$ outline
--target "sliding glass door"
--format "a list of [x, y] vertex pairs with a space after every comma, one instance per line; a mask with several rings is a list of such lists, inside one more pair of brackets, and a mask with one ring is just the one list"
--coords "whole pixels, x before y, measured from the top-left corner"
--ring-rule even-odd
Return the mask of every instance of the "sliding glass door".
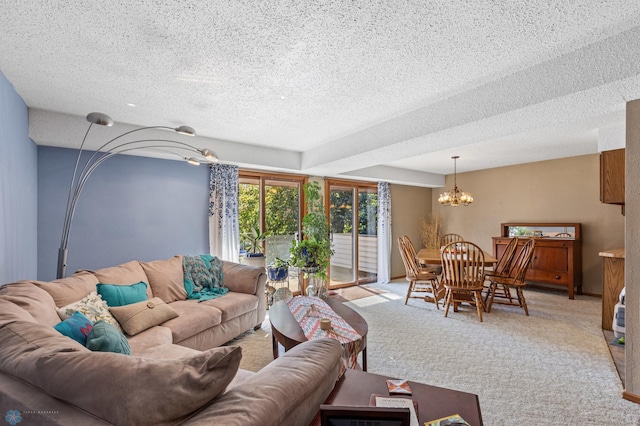
[[326, 180], [325, 185], [327, 211], [329, 212], [330, 232], [334, 254], [331, 258], [329, 275], [330, 279], [329, 288], [336, 288], [365, 283], [375, 282], [377, 278], [377, 185], [368, 183], [332, 180]]
[[[251, 237], [258, 234], [259, 238], [257, 250], [263, 255], [256, 260], [245, 252], [240, 261], [263, 267], [270, 264], [277, 258], [284, 260], [289, 260], [289, 250], [293, 240], [297, 240], [300, 232], [302, 207], [301, 201], [302, 193], [302, 186], [305, 181], [305, 176], [240, 171], [239, 178], [239, 224], [241, 240], [244, 244], [241, 250], [256, 250], [251, 243]], [[298, 290], [298, 279], [297, 274], [289, 274], [287, 284], [293, 293]]]

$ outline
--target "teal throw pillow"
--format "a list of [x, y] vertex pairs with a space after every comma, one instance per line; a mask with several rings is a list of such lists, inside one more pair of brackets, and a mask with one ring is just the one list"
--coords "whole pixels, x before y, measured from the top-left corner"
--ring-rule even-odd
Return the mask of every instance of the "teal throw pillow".
[[92, 351], [109, 352], [119, 353], [127, 355], [131, 354], [130, 346], [125, 336], [112, 325], [102, 320], [96, 322], [87, 337], [86, 347]]
[[111, 307], [123, 306], [147, 300], [147, 284], [144, 282], [140, 282], [132, 285], [122, 285], [106, 284], [100, 283], [96, 285], [97, 292], [101, 295], [103, 300]]
[[87, 344], [87, 337], [91, 330], [92, 330], [93, 324], [86, 316], [79, 312], [75, 312], [73, 315], [53, 327], [62, 334], [75, 340], [84, 346]]

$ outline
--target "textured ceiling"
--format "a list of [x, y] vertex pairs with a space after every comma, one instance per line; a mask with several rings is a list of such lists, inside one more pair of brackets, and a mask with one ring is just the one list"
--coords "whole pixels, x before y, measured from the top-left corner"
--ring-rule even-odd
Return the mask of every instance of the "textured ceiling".
[[[452, 170], [451, 155], [459, 155], [458, 168], [460, 172], [598, 152], [599, 128], [623, 124], [625, 101], [640, 98], [640, 2], [636, 0], [519, 1], [461, 0], [333, 1], [135, 1], [113, 0], [109, 2], [4, 0], [0, 20], [0, 68], [31, 110], [30, 135], [37, 144], [78, 147], [88, 123], [82, 118], [90, 111], [106, 112], [118, 122], [136, 126], [188, 124], [198, 130], [197, 144], [214, 150], [222, 161], [255, 168], [334, 176], [370, 178], [437, 187]], [[101, 143], [97, 136], [88, 139], [88, 147], [96, 149]], [[123, 126], [110, 130], [115, 135], [131, 127]]]

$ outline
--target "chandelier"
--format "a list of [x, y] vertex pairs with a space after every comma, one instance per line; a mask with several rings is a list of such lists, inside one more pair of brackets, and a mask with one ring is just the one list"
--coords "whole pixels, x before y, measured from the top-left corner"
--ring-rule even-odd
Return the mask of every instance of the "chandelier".
[[453, 156], [451, 157], [454, 161], [454, 188], [447, 192], [440, 194], [438, 200], [441, 205], [448, 206], [457, 206], [461, 205], [468, 206], [473, 202], [473, 198], [471, 194], [459, 190], [457, 186], [457, 180], [456, 161], [460, 156]]

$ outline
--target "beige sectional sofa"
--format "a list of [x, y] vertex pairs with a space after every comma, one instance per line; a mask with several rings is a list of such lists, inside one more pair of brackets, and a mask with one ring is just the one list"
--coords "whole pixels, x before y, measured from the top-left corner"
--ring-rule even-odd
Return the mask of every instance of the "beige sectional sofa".
[[[182, 256], [169, 259], [150, 262], [131, 262], [94, 271], [81, 271], [69, 277], [49, 282], [25, 281], [0, 286], [0, 412], [21, 415], [22, 424], [41, 423], [68, 425], [111, 424], [133, 425], [140, 424], [303, 425], [309, 423], [333, 387], [339, 375], [341, 347], [334, 339], [318, 339], [298, 346], [256, 373], [238, 369], [242, 349], [234, 346], [220, 346], [247, 330], [259, 327], [266, 316], [264, 291], [266, 279], [264, 269], [223, 261], [223, 285], [231, 291], [222, 297], [204, 301], [187, 300], [183, 283]], [[147, 299], [160, 300], [176, 312], [177, 316], [126, 338], [132, 355], [109, 352], [94, 352], [53, 328], [61, 321], [60, 308], [80, 301], [95, 290], [98, 283], [129, 285], [140, 282], [147, 283]]]

